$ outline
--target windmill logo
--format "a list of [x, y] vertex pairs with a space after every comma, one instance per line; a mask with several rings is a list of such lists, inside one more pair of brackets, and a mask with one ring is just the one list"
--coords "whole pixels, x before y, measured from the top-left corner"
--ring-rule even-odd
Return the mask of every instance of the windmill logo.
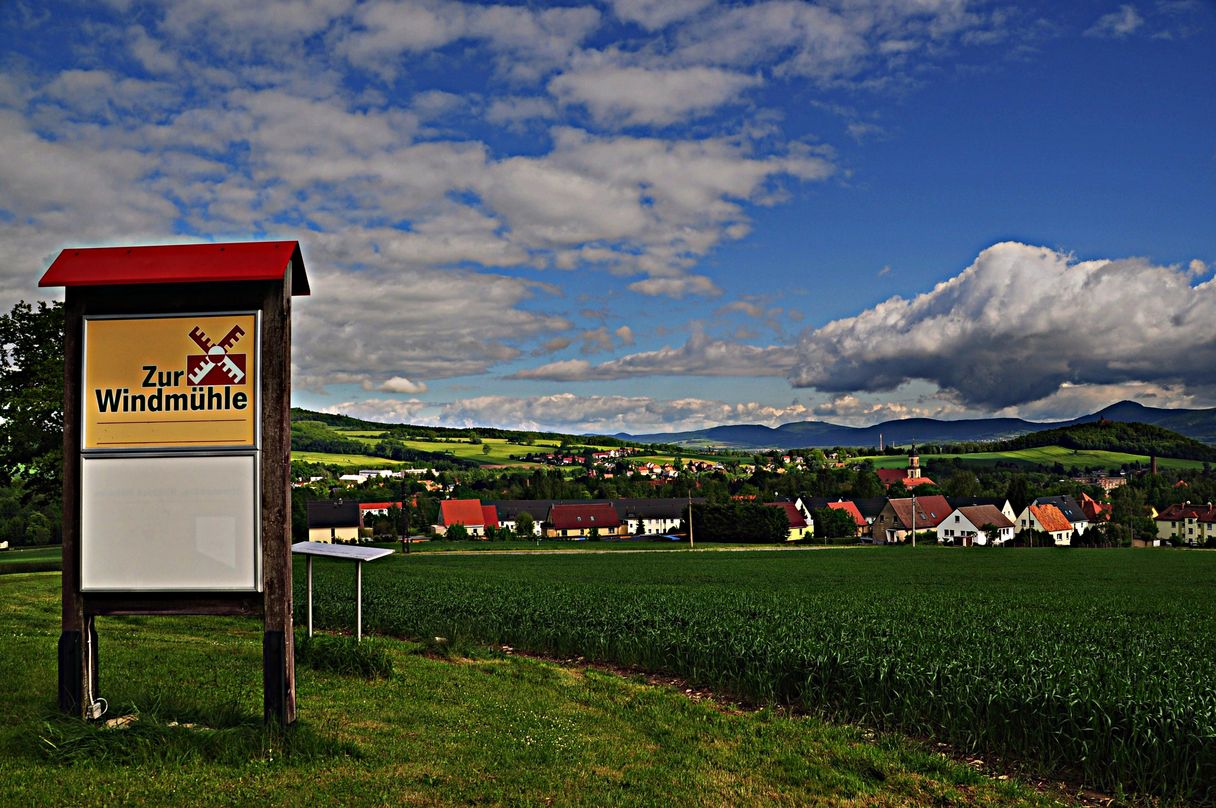
[[246, 376], [246, 353], [235, 354], [230, 351], [246, 332], [239, 325], [233, 326], [226, 336], [216, 343], [212, 343], [205, 333], [196, 325], [189, 333], [189, 337], [205, 352], [201, 355], [188, 355], [186, 366], [186, 374], [190, 384], [196, 386], [214, 386], [237, 385], [244, 383]]

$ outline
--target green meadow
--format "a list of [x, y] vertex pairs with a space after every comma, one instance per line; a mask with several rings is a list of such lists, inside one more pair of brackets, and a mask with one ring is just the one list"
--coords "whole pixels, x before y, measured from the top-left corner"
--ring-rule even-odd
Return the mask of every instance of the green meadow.
[[[299, 720], [283, 734], [261, 726], [261, 640], [257, 621], [228, 618], [99, 617], [101, 694], [110, 701], [106, 719], [121, 717], [126, 724], [112, 728], [60, 716], [54, 710], [60, 583], [56, 573], [7, 576], [0, 587], [0, 680], [7, 684], [0, 710], [0, 804], [24, 806], [306, 805], [832, 806], [1000, 806], [1061, 804], [1063, 792], [1039, 793], [1013, 779], [996, 779], [943, 755], [935, 745], [777, 709], [738, 707], [634, 674], [613, 672], [576, 659], [561, 663], [523, 657], [498, 647], [454, 647], [374, 636], [358, 654], [349, 640], [330, 640], [335, 652], [297, 664]], [[340, 672], [342, 657], [377, 661], [368, 676]]]

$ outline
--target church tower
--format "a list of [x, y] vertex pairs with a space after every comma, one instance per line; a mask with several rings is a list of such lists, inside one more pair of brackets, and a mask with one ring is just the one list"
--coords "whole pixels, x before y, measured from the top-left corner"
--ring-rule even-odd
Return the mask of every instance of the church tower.
[[907, 478], [918, 479], [921, 477], [921, 470], [919, 466], [919, 457], [913, 443], [908, 458]]

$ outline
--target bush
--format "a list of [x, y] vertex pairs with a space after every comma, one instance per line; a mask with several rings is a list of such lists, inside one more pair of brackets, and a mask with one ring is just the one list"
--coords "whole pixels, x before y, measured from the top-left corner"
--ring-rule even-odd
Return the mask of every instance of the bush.
[[370, 679], [387, 678], [393, 674], [393, 663], [383, 648], [373, 640], [369, 639], [359, 643], [354, 637], [314, 635], [311, 639], [305, 635], [296, 638], [296, 661], [316, 670], [327, 671], [345, 675], [355, 675]]

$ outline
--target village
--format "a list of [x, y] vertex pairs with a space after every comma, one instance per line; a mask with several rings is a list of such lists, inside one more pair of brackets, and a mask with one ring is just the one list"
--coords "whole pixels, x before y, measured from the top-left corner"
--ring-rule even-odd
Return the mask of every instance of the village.
[[[875, 473], [885, 488], [905, 492], [908, 496], [832, 497], [804, 495], [769, 500], [753, 495], [732, 495], [731, 502], [776, 508], [785, 516], [785, 543], [848, 542], [871, 544], [914, 544], [917, 540], [955, 546], [1103, 546], [1109, 543], [1102, 531], [1111, 519], [1112, 504], [1083, 491], [1076, 495], [1037, 496], [1019, 507], [1007, 497], [955, 496], [939, 493], [916, 494], [918, 489], [940, 490], [922, 468], [914, 446], [903, 469], [878, 469]], [[397, 515], [405, 507], [418, 509], [418, 499], [367, 501], [341, 495], [307, 502], [307, 536], [309, 541], [354, 543], [389, 537], [410, 542], [438, 539], [502, 540], [506, 538], [578, 541], [687, 541], [698, 509], [716, 507], [705, 496], [583, 499], [483, 499], [449, 497], [455, 485], [436, 482], [434, 469], [366, 470], [339, 477], [345, 486], [414, 476], [426, 491], [447, 497], [439, 500], [437, 517], [424, 532], [406, 536]], [[542, 454], [534, 458], [560, 467], [586, 465], [588, 476], [611, 479], [616, 473], [650, 479], [657, 485], [684, 475], [725, 470], [722, 463], [694, 460], [682, 464], [642, 462], [631, 465], [619, 462], [637, 450], [624, 448], [586, 454]], [[1147, 505], [1144, 515], [1155, 525], [1155, 535], [1135, 537], [1133, 546], [1160, 546], [1167, 543], [1200, 546], [1216, 540], [1216, 506], [1185, 503], [1172, 504], [1159, 511]], [[1073, 481], [1107, 493], [1126, 484], [1125, 476], [1076, 476]], [[765, 469], [776, 474], [804, 466], [803, 456], [776, 455]], [[755, 471], [754, 464], [739, 464], [744, 474]]]

